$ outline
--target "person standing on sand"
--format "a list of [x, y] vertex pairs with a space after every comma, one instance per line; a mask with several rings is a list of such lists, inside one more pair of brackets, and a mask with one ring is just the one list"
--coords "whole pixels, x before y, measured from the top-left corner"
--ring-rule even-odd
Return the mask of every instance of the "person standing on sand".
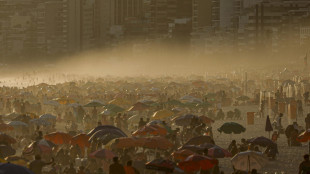
[[237, 154], [238, 153], [238, 149], [236, 144], [236, 140], [232, 140], [232, 141], [229, 146], [228, 149], [228, 150], [232, 155], [233, 156]]
[[274, 131], [272, 135], [272, 141], [275, 143], [277, 143], [277, 139], [278, 139], [280, 134], [276, 131]]
[[140, 173], [138, 170], [133, 167], [132, 166], [132, 161], [130, 160], [128, 161], [126, 166], [124, 166], [124, 171], [125, 169], [126, 174], [136, 174]]
[[141, 128], [146, 125], [146, 121], [145, 123], [142, 117], [141, 117], [139, 122], [139, 126], [137, 127]]
[[119, 165], [118, 157], [114, 157], [113, 160], [113, 165], [112, 163], [109, 167], [109, 174], [126, 174], [124, 167], [120, 164]]
[[306, 130], [310, 128], [310, 113], [308, 113], [305, 119], [306, 126]]
[[36, 155], [35, 157], [35, 161], [34, 159], [31, 163], [30, 161], [29, 168], [29, 170], [33, 172], [35, 174], [41, 174], [42, 172], [42, 168], [47, 165], [49, 165], [53, 163], [54, 163], [54, 158], [52, 158], [52, 161], [48, 163], [46, 163], [41, 160], [41, 156], [40, 155]]
[[305, 155], [304, 156], [304, 161], [300, 163], [299, 167], [299, 171], [298, 174], [310, 174], [310, 166], [309, 155], [307, 154]]

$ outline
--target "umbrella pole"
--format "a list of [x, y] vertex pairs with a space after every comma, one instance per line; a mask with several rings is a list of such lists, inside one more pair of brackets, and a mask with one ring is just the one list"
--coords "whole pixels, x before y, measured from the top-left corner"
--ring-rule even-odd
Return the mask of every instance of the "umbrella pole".
[[269, 132], [269, 140], [270, 138], [271, 135], [270, 134], [272, 132], [268, 131]]
[[310, 154], [310, 141], [308, 141], [308, 150], [309, 152], [308, 153]]
[[249, 168], [248, 173], [250, 174], [251, 170], [250, 157], [248, 154], [248, 158]]

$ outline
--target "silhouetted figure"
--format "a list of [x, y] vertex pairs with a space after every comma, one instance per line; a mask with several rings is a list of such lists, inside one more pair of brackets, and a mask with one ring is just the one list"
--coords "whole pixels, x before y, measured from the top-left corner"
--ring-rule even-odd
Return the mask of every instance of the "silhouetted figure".
[[309, 155], [307, 154], [305, 155], [304, 156], [304, 160], [301, 164], [300, 162], [299, 169], [299, 170], [298, 174], [309, 174], [310, 172], [310, 166]]
[[126, 166], [124, 166], [125, 173], [128, 174], [136, 174], [141, 173], [139, 171], [132, 166], [132, 161], [130, 161], [132, 160], [128, 161]]
[[144, 122], [143, 118], [140, 118], [139, 125], [138, 123], [139, 128], [140, 128], [146, 125], [146, 122]]
[[113, 160], [113, 165], [112, 163], [109, 167], [109, 174], [126, 174], [124, 168], [120, 163], [119, 165], [118, 157], [114, 157]]
[[237, 154], [238, 153], [238, 149], [236, 144], [236, 140], [232, 140], [232, 141], [229, 146], [228, 149], [228, 150], [232, 155], [233, 156]]
[[52, 158], [52, 161], [48, 163], [46, 163], [41, 160], [41, 156], [40, 155], [36, 155], [35, 158], [36, 159], [29, 164], [29, 169], [35, 174], [40, 174], [42, 173], [42, 169], [44, 166], [52, 164], [54, 162], [54, 158]]

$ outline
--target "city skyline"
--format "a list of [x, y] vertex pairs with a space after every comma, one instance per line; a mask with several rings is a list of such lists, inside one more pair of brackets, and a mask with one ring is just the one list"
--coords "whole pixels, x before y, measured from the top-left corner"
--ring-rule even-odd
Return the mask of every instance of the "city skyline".
[[91, 50], [112, 49], [122, 45], [129, 45], [136, 49], [137, 45], [168, 44], [199, 54], [218, 54], [222, 52], [231, 52], [243, 54], [250, 54], [254, 52], [262, 52], [273, 55], [278, 53], [292, 50], [303, 53], [308, 52], [310, 31], [309, 7], [310, 2], [302, 0], [289, 1], [285, 0], [271, 1], [267, 0], [147, 0], [0, 0], [0, 59], [4, 61], [12, 59], [47, 59], [68, 56]]

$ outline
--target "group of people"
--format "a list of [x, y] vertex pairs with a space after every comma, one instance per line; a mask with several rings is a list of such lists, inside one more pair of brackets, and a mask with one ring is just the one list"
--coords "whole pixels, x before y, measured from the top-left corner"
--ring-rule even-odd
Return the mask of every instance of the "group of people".
[[[81, 81], [62, 83], [56, 85], [40, 84], [23, 88], [2, 87], [0, 91], [0, 112], [3, 116], [0, 119], [1, 124], [8, 124], [14, 121], [22, 121], [26, 126], [15, 126], [13, 131], [4, 132], [15, 138], [18, 143], [12, 144], [6, 144], [0, 141], [1, 145], [10, 146], [18, 152], [14, 154], [28, 162], [27, 167], [35, 174], [104, 174], [140, 174], [159, 173], [160, 171], [146, 169], [145, 164], [154, 159], [159, 159], [172, 161], [176, 164], [181, 161], [173, 158], [172, 153], [177, 151], [193, 138], [203, 136], [211, 137], [208, 143], [215, 145], [217, 141], [214, 130], [216, 130], [212, 122], [233, 121], [237, 122], [246, 119], [238, 106], [249, 103], [258, 105], [263, 119], [267, 105], [267, 101], [249, 101], [244, 97], [244, 101], [235, 99], [243, 94], [239, 88], [241, 81], [228, 81], [223, 87], [219, 88], [221, 81], [211, 82], [209, 88], [197, 87], [186, 79], [178, 83], [160, 79], [140, 81], [118, 80], [108, 82], [101, 80], [89, 82]], [[103, 142], [98, 139], [91, 140], [87, 148], [65, 143], [59, 145], [51, 144], [44, 137], [50, 133], [59, 131], [74, 136], [82, 133], [86, 134], [96, 127], [106, 125], [114, 126], [130, 136], [137, 130], [143, 129], [152, 124], [157, 124], [168, 132], [163, 137], [173, 144], [173, 147], [164, 150], [143, 148], [106, 149], [107, 142]], [[297, 123], [290, 124], [285, 130], [281, 120], [283, 116], [276, 106], [272, 109], [275, 115], [274, 132], [271, 139], [276, 145], [279, 137], [283, 132], [287, 136], [289, 146], [300, 146], [301, 144], [295, 138], [304, 130], [310, 129], [310, 114], [305, 119], [306, 127], [302, 129]], [[242, 138], [240, 143], [233, 139], [226, 149], [232, 156], [249, 150], [263, 153], [269, 160], [277, 160], [278, 146], [261, 147], [256, 144], [249, 143], [246, 139]], [[154, 121], [151, 115], [160, 110], [173, 111], [173, 116]], [[199, 173], [217, 174], [224, 173], [220, 163], [208, 170], [198, 170], [191, 173]], [[39, 116], [48, 113], [55, 115], [56, 119], [47, 123], [41, 121]], [[142, 110], [129, 111], [130, 106], [140, 102], [147, 105], [147, 109]], [[309, 156], [305, 156], [305, 160], [301, 165], [300, 170], [302, 174], [309, 169]], [[190, 119], [179, 125], [175, 123], [174, 119], [188, 114]], [[275, 100], [282, 101], [287, 98], [281, 89], [275, 95]], [[103, 102], [102, 106], [88, 107], [84, 104], [94, 100]], [[211, 158], [207, 148], [194, 153], [206, 157]], [[298, 98], [299, 118], [303, 115], [302, 108], [304, 104], [302, 99]], [[101, 150], [108, 150], [103, 152], [103, 157], [95, 157], [91, 154]], [[35, 148], [38, 144], [52, 147], [46, 150]], [[224, 106], [232, 106], [231, 100], [236, 102], [233, 109], [225, 110]], [[0, 157], [4, 159], [10, 156], [3, 153]], [[233, 169], [235, 174], [246, 172]], [[206, 116], [209, 120], [203, 120], [198, 116]], [[309, 94], [304, 93], [305, 100], [309, 99]], [[258, 170], [254, 169], [250, 173], [257, 174]], [[137, 120], [131, 118], [137, 116]]]

